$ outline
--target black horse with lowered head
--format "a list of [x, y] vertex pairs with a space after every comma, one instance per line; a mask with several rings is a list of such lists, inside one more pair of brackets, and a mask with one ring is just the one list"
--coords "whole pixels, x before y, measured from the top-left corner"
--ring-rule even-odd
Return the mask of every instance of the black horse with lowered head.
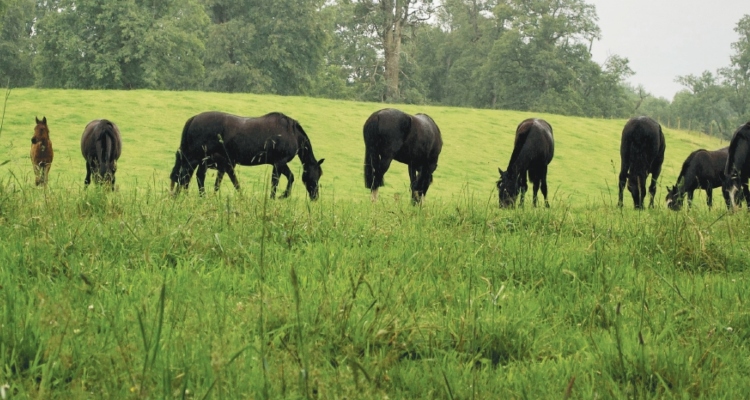
[[672, 210], [678, 210], [682, 207], [685, 194], [687, 194], [689, 208], [692, 204], [693, 196], [695, 189], [702, 189], [706, 191], [708, 208], [712, 207], [712, 199], [713, 189], [717, 187], [721, 188], [727, 206], [729, 206], [729, 194], [724, 188], [724, 170], [728, 156], [729, 147], [712, 151], [701, 149], [692, 152], [683, 163], [682, 168], [675, 185], [671, 187], [667, 187], [668, 191], [666, 198], [668, 208]]
[[204, 182], [207, 169], [212, 168], [218, 171], [214, 188], [219, 189], [224, 173], [228, 174], [235, 188], [239, 190], [239, 185], [235, 172], [236, 164], [249, 166], [266, 164], [273, 165], [271, 198], [275, 197], [280, 175], [286, 176], [288, 183], [282, 197], [290, 196], [294, 176], [287, 165], [295, 156], [299, 157], [303, 167], [302, 179], [312, 201], [318, 198], [318, 183], [322, 172], [321, 165], [324, 160], [316, 160], [309, 138], [299, 123], [295, 120], [281, 113], [275, 112], [259, 117], [243, 117], [221, 112], [213, 111], [199, 114], [188, 119], [183, 129], [180, 147], [176, 153], [175, 164], [171, 173], [172, 189], [187, 188], [193, 173], [197, 167], [196, 178], [200, 192], [204, 193]]
[[649, 189], [650, 197], [650, 207], [653, 207], [657, 186], [657, 181], [661, 171], [666, 146], [664, 136], [660, 124], [649, 117], [642, 116], [632, 118], [627, 122], [622, 132], [620, 152], [621, 158], [621, 169], [619, 176], [618, 206], [623, 207], [623, 191], [626, 185], [633, 198], [635, 209], [643, 209], [646, 193], [646, 181], [648, 174], [651, 174], [651, 183]]
[[98, 119], [90, 122], [86, 125], [81, 138], [81, 151], [83, 156], [86, 161], [86, 170], [85, 185], [88, 186], [91, 181], [91, 176], [93, 172], [95, 183], [110, 186], [113, 191], [115, 188], [115, 173], [117, 169], [117, 161], [121, 154], [122, 147], [121, 134], [116, 124], [106, 119]]
[[[735, 131], [730, 142], [728, 158], [724, 169], [725, 179], [725, 189], [729, 194], [731, 207], [739, 203], [740, 197], [744, 197], [748, 204], [750, 210], [750, 194], [747, 183], [750, 176], [750, 122], [747, 122]], [[740, 190], [740, 186], [744, 196], [734, 196]]]
[[533, 185], [533, 205], [537, 207], [537, 195], [540, 187], [544, 198], [545, 206], [549, 207], [547, 196], [548, 192], [546, 179], [548, 166], [554, 155], [554, 143], [553, 130], [550, 124], [542, 119], [533, 118], [522, 121], [517, 127], [512, 155], [506, 171], [499, 168], [500, 178], [497, 184], [499, 196], [499, 206], [502, 208], [514, 206], [520, 192], [520, 205], [523, 205], [525, 194], [527, 190], [527, 174]]
[[365, 149], [364, 171], [365, 187], [371, 190], [371, 200], [376, 201], [378, 192], [378, 188], [384, 185], [383, 178], [393, 160], [407, 164], [410, 178], [413, 204], [420, 203], [425, 195], [433, 179], [433, 174], [437, 167], [438, 158], [443, 144], [440, 131], [433, 119], [425, 114], [409, 115], [399, 110], [387, 108], [377, 111], [370, 116], [365, 123], [363, 130]]

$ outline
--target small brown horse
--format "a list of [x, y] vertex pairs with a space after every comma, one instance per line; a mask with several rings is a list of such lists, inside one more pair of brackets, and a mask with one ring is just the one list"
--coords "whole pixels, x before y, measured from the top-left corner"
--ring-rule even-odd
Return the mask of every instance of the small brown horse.
[[115, 175], [117, 167], [117, 161], [120, 157], [122, 145], [120, 132], [116, 124], [106, 119], [100, 119], [91, 121], [87, 124], [82, 135], [81, 142], [81, 148], [82, 154], [86, 162], [86, 168], [87, 174], [84, 182], [87, 187], [91, 181], [92, 170], [94, 174], [94, 179], [97, 184], [104, 184], [110, 186], [114, 191]]
[[49, 131], [46, 118], [45, 116], [41, 121], [35, 116], [36, 124], [34, 130], [34, 134], [31, 139], [31, 144], [30, 156], [36, 177], [35, 181], [36, 185], [46, 185], [54, 154], [49, 136]]

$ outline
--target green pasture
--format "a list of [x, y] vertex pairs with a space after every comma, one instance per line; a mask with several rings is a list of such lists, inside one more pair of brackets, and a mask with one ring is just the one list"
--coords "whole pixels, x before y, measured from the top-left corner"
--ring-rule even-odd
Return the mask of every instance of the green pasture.
[[[35, 116], [47, 116], [56, 157], [50, 174], [53, 186], [73, 188], [82, 186], [85, 169], [78, 142], [84, 127], [91, 119], [106, 118], [118, 123], [123, 135], [123, 153], [118, 165], [118, 181], [122, 190], [144, 186], [144, 182], [156, 183], [158, 188], [166, 188], [184, 123], [190, 117], [202, 111], [219, 110], [246, 116], [257, 116], [273, 111], [281, 111], [298, 120], [311, 138], [316, 157], [325, 158], [322, 196], [367, 200], [362, 173], [364, 151], [362, 127], [369, 114], [385, 106], [381, 104], [281, 96], [192, 92], [43, 90], [31, 89], [14, 89], [8, 102], [0, 149], [0, 162], [10, 160], [0, 174], [11, 172], [21, 181], [30, 182], [32, 172], [28, 153]], [[432, 116], [441, 129], [445, 144], [428, 198], [451, 199], [466, 191], [487, 199], [492, 195], [498, 167], [506, 168], [512, 149], [515, 127], [526, 117], [543, 117], [553, 125], [556, 143], [555, 156], [549, 168], [548, 182], [554, 201], [568, 199], [578, 203], [616, 199], [617, 173], [619, 169], [619, 142], [624, 120], [589, 119], [521, 112], [426, 106], [398, 106], [410, 113], [423, 112]], [[699, 134], [665, 129], [667, 145], [659, 195], [661, 201], [664, 185], [673, 184], [687, 155], [697, 148], [718, 148], [727, 145], [718, 139]], [[394, 163], [386, 177], [386, 186], [380, 193], [387, 196], [408, 194], [408, 175], [405, 165]], [[257, 191], [270, 180], [270, 169], [263, 167], [243, 167], [238, 173], [242, 185]], [[302, 166], [296, 160], [291, 167], [298, 177]], [[304, 196], [303, 185], [297, 185], [295, 195]]]
[[[541, 115], [554, 126], [557, 148], [550, 170], [551, 208], [498, 209], [494, 186], [498, 166], [506, 167], [516, 125], [530, 113], [403, 105], [405, 111], [430, 113], [442, 129], [446, 145], [431, 189], [422, 207], [410, 205], [406, 167], [393, 163], [379, 202], [371, 203], [363, 184], [361, 127], [367, 117], [383, 105], [303, 98], [187, 92], [23, 90], [12, 91], [0, 142], [0, 177], [0, 389], [7, 399], [498, 399], [745, 398], [750, 391], [750, 321], [748, 268], [750, 212], [706, 207], [701, 194], [692, 209], [673, 212], [664, 208], [661, 188], [656, 209], [615, 208], [619, 137], [624, 122]], [[250, 116], [280, 110], [299, 120], [310, 136], [318, 158], [325, 158], [322, 198], [310, 203], [300, 184], [290, 199], [268, 200], [270, 167], [245, 167], [238, 170], [244, 190], [238, 193], [227, 184], [218, 194], [170, 196], [168, 177], [184, 120], [198, 112], [214, 109]], [[116, 192], [83, 187], [84, 165], [77, 144], [85, 123], [102, 116], [116, 121], [125, 136]], [[48, 118], [56, 155], [48, 188], [35, 188], [28, 153], [35, 115]], [[718, 148], [725, 144], [699, 134], [666, 130], [667, 151], [661, 187], [672, 184], [686, 155], [695, 148]]]

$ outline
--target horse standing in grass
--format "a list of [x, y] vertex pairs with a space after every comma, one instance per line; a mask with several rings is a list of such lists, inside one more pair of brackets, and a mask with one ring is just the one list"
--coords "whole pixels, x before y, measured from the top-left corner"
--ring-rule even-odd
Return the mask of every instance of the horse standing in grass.
[[49, 131], [46, 118], [45, 116], [41, 121], [35, 116], [36, 124], [34, 130], [34, 134], [31, 139], [31, 144], [30, 156], [36, 178], [34, 184], [45, 186], [48, 180], [48, 177], [54, 155], [52, 144], [49, 137]]
[[729, 206], [730, 202], [729, 195], [723, 186], [725, 180], [724, 173], [725, 166], [728, 158], [729, 148], [726, 147], [721, 149], [712, 151], [701, 149], [692, 152], [683, 163], [682, 168], [675, 185], [667, 188], [668, 192], [666, 199], [668, 208], [672, 210], [678, 210], [682, 207], [685, 194], [687, 193], [688, 201], [688, 208], [692, 205], [693, 196], [695, 189], [702, 189], [706, 191], [708, 208], [712, 207], [712, 198], [713, 188], [720, 187], [724, 196], [727, 206]]
[[121, 154], [122, 144], [120, 132], [116, 124], [106, 119], [98, 119], [90, 122], [86, 125], [81, 138], [81, 151], [83, 156], [86, 161], [86, 169], [85, 186], [90, 184], [93, 171], [95, 183], [109, 185], [114, 190], [115, 178], [115, 174], [117, 167], [117, 161]]
[[322, 171], [320, 166], [325, 159], [316, 160], [310, 140], [300, 124], [295, 120], [281, 113], [275, 112], [257, 118], [237, 116], [221, 112], [214, 111], [199, 114], [188, 119], [183, 129], [180, 147], [176, 154], [175, 164], [171, 173], [172, 189], [187, 188], [193, 173], [197, 169], [196, 177], [200, 193], [204, 192], [205, 175], [208, 168], [214, 168], [218, 171], [214, 189], [218, 192], [224, 173], [228, 174], [236, 189], [240, 188], [235, 172], [236, 164], [249, 166], [266, 164], [273, 165], [271, 198], [275, 198], [280, 175], [286, 176], [288, 183], [282, 197], [289, 197], [295, 177], [287, 165], [297, 155], [303, 166], [302, 178], [311, 199], [315, 200], [318, 196], [318, 184]]
[[619, 176], [618, 206], [623, 207], [623, 191], [626, 185], [633, 198], [635, 209], [642, 209], [646, 194], [646, 180], [649, 173], [651, 174], [651, 183], [649, 189], [650, 197], [650, 207], [653, 207], [657, 185], [657, 181], [661, 171], [666, 146], [664, 136], [660, 125], [650, 117], [632, 117], [626, 124], [623, 130], [620, 149], [621, 159], [621, 170]]
[[750, 176], [750, 122], [747, 122], [735, 131], [730, 142], [728, 157], [724, 170], [725, 178], [725, 190], [729, 192], [731, 206], [733, 207], [737, 204], [742, 196], [734, 197], [742, 186], [742, 192], [750, 210], [750, 193], [747, 186], [748, 179]]
[[378, 190], [384, 183], [383, 178], [393, 160], [403, 163], [408, 165], [413, 204], [421, 203], [433, 179], [433, 174], [437, 167], [438, 158], [443, 144], [440, 131], [433, 119], [425, 114], [410, 115], [398, 110], [389, 108], [380, 110], [372, 114], [365, 123], [363, 130], [365, 149], [364, 171], [365, 187], [371, 190], [371, 201], [377, 200]]
[[546, 179], [548, 166], [554, 155], [554, 143], [553, 130], [550, 124], [544, 120], [535, 118], [522, 121], [517, 127], [512, 155], [506, 171], [499, 168], [500, 178], [497, 184], [499, 196], [499, 206], [502, 208], [515, 206], [516, 200], [520, 192], [520, 205], [523, 205], [525, 194], [527, 190], [527, 174], [533, 185], [533, 206], [537, 207], [537, 195], [540, 187], [544, 198], [545, 207], [549, 207], [547, 196], [548, 192]]

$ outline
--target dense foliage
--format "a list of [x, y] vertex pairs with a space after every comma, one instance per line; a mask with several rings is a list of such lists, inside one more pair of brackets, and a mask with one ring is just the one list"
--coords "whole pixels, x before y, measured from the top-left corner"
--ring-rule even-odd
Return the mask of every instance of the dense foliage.
[[596, 117], [626, 117], [636, 114], [652, 114], [668, 125], [728, 136], [737, 124], [750, 118], [748, 79], [750, 72], [750, 15], [741, 19], [736, 29], [740, 37], [728, 67], [714, 73], [678, 77], [686, 89], [671, 100], [652, 98], [643, 88], [633, 89], [624, 82], [633, 73], [626, 58], [614, 55], [600, 65], [591, 59], [590, 47], [600, 36], [595, 7], [584, 0], [407, 0], [282, 0], [273, 2], [256, 0], [127, 0], [108, 3], [100, 0], [7, 0], [0, 7], [0, 81], [4, 84], [50, 88], [199, 90], [304, 95], [331, 98], [521, 110]]

